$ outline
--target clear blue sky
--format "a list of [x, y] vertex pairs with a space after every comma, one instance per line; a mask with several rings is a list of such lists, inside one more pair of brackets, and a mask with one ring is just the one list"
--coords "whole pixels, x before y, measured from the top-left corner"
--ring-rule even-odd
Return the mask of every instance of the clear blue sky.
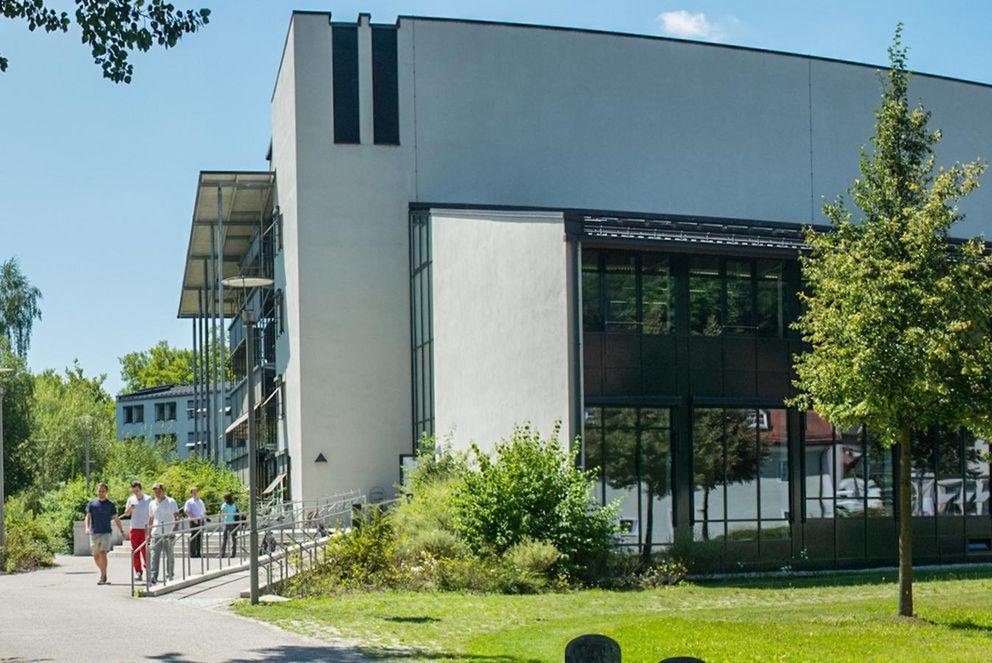
[[935, 2], [917, 0], [861, 2], [617, 0], [591, 2], [523, 0], [314, 2], [273, 0], [176, 0], [177, 6], [212, 7], [212, 24], [171, 51], [135, 56], [135, 83], [119, 87], [103, 79], [76, 37], [29, 33], [24, 25], [0, 19], [0, 51], [10, 59], [10, 70], [0, 80], [0, 259], [16, 254], [29, 278], [44, 291], [43, 319], [36, 327], [29, 359], [33, 369], [63, 368], [77, 358], [88, 373], [108, 373], [107, 387], [116, 392], [120, 385], [118, 356], [163, 340], [189, 346], [190, 325], [175, 318], [197, 172], [202, 169], [262, 169], [269, 138], [269, 102], [291, 9], [330, 9], [338, 20], [353, 20], [360, 11], [370, 12], [375, 22], [393, 21], [398, 13], [528, 22], [649, 34], [669, 34], [881, 64], [895, 24], [903, 20], [912, 69], [992, 83], [992, 4], [983, 0]]

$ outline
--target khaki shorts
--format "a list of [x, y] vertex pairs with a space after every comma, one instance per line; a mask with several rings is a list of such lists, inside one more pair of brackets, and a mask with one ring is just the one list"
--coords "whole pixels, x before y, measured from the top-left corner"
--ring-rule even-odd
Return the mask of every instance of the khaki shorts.
[[102, 552], [107, 552], [111, 550], [112, 534], [110, 533], [91, 533], [90, 537], [91, 553], [96, 554]]

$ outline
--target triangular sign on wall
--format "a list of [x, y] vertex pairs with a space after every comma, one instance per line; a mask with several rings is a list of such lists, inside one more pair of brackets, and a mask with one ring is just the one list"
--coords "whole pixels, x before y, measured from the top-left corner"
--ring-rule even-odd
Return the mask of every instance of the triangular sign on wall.
[[328, 461], [322, 452], [321, 453], [320, 452], [315, 460], [315, 462], [320, 463], [325, 463]]

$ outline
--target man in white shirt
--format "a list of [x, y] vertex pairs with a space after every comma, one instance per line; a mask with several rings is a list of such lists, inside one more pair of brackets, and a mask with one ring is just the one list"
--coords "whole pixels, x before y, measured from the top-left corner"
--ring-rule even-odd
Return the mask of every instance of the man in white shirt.
[[141, 483], [134, 480], [131, 484], [132, 494], [128, 499], [123, 517], [131, 519], [130, 539], [133, 567], [136, 579], [141, 581], [143, 571], [148, 565], [148, 551], [147, 546], [141, 547], [146, 539], [146, 530], [149, 518], [149, 510], [152, 498], [143, 492]]
[[166, 560], [166, 568], [164, 574], [164, 580], [172, 580], [174, 575], [174, 532], [180, 516], [178, 507], [174, 499], [167, 496], [162, 484], [157, 482], [152, 487], [154, 498], [151, 502], [149, 510], [148, 530], [151, 537], [152, 561], [149, 570], [150, 583], [155, 584], [158, 580], [161, 558], [164, 553]]
[[201, 557], [201, 541], [202, 527], [206, 522], [206, 508], [204, 502], [198, 497], [198, 488], [194, 486], [190, 488], [190, 497], [185, 503], [183, 509], [189, 521], [189, 525], [192, 531], [189, 547], [191, 558], [197, 558]]

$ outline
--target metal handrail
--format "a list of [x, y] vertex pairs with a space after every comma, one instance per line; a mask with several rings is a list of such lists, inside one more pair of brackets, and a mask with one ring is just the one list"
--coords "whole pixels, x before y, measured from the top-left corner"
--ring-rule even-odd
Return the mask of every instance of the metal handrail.
[[[321, 538], [329, 535], [331, 519], [346, 513], [349, 517], [355, 505], [364, 505], [368, 499], [358, 491], [350, 490], [319, 498], [281, 502], [271, 507], [263, 516], [257, 531], [269, 547], [281, 546], [289, 555], [289, 549], [285, 544], [286, 532], [304, 531], [314, 544]], [[245, 521], [225, 522], [224, 513], [215, 521], [208, 518], [202, 525], [189, 526], [189, 519], [181, 519], [167, 536], [168, 556], [172, 558], [174, 575], [174, 560], [177, 536], [181, 554], [181, 581], [193, 576], [193, 557], [188, 555], [194, 538], [198, 537], [200, 545], [200, 576], [211, 571], [210, 534], [220, 537], [222, 549], [217, 551], [216, 568], [221, 571], [225, 566], [223, 553], [227, 552], [224, 534], [227, 529], [227, 537], [231, 542], [231, 553], [227, 566], [231, 567], [236, 554], [239, 565], [244, 563], [247, 548], [245, 538], [248, 532]], [[133, 571], [135, 556], [144, 553], [145, 559], [144, 583], [146, 591], [151, 590], [150, 555], [155, 555], [151, 544], [164, 535], [153, 536], [150, 530], [149, 534], [139, 546], [131, 551], [131, 595], [135, 594], [135, 575]], [[155, 571], [163, 571], [161, 581], [164, 587], [172, 580], [167, 568]], [[271, 566], [276, 550], [269, 550], [267, 573], [271, 579]], [[313, 531], [317, 536], [311, 536], [308, 531]], [[280, 535], [276, 542], [276, 531]]]

